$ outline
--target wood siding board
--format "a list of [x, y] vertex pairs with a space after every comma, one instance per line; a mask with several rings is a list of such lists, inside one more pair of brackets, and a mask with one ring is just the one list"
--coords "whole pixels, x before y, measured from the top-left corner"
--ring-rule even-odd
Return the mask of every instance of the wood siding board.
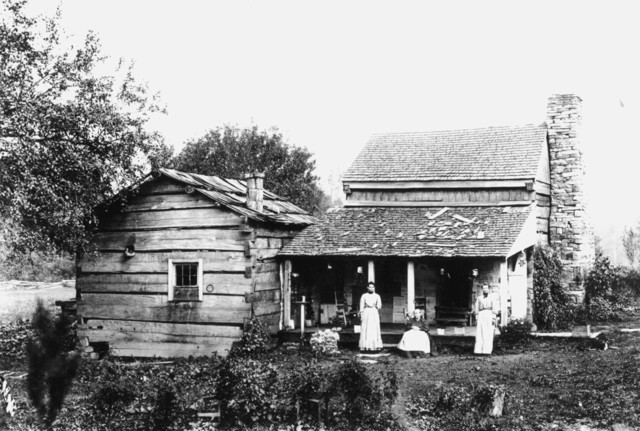
[[203, 252], [187, 251], [176, 251], [168, 253], [137, 253], [133, 258], [126, 258], [122, 252], [102, 253], [95, 260], [85, 257], [79, 260], [80, 273], [167, 273], [167, 263], [169, 259], [204, 259], [203, 268], [206, 273], [216, 272], [235, 273], [243, 272], [246, 260], [243, 252], [235, 251], [207, 251]]
[[171, 335], [209, 336], [232, 337], [239, 337], [243, 334], [241, 325], [200, 324], [185, 323], [155, 322], [128, 320], [96, 319], [92, 319], [85, 325], [80, 325], [79, 329], [87, 330], [92, 329], [98, 330], [98, 328], [109, 330], [134, 331], [143, 333], [148, 332]]
[[214, 345], [198, 344], [167, 343], [149, 342], [118, 342], [111, 348], [111, 353], [116, 356], [127, 357], [131, 356], [136, 357], [163, 357], [168, 358], [175, 357], [198, 356], [209, 356], [215, 354], [226, 355], [231, 348], [233, 341], [232, 339], [221, 339], [220, 343]]
[[261, 316], [274, 314], [280, 312], [280, 306], [279, 302], [273, 303], [275, 302], [259, 302], [253, 304], [253, 308], [255, 316]]
[[516, 179], [512, 180], [446, 180], [424, 181], [391, 181], [369, 182], [348, 181], [344, 183], [349, 186], [352, 191], [370, 190], [393, 189], [391, 190], [408, 189], [445, 189], [449, 188], [456, 189], [476, 189], [499, 188], [524, 187], [526, 179]]
[[107, 231], [116, 230], [155, 229], [205, 226], [218, 227], [237, 227], [241, 222], [240, 216], [228, 210], [210, 207], [211, 208], [200, 208], [173, 210], [129, 212], [112, 214], [108, 217], [102, 219], [99, 225], [99, 229]]
[[[186, 250], [211, 250], [244, 251], [243, 236], [238, 230], [199, 229], [170, 229], [162, 231], [150, 231], [136, 232], [134, 244], [136, 250], [145, 251]], [[95, 242], [97, 249], [101, 251], [114, 251], [123, 250], [128, 243], [132, 241], [131, 235], [124, 235], [119, 232], [101, 232], [96, 235]]]
[[200, 195], [183, 193], [179, 194], [169, 194], [143, 195], [134, 197], [129, 200], [123, 209], [124, 212], [128, 212], [154, 210], [166, 210], [188, 208], [193, 208], [217, 206], [218, 204], [214, 202], [210, 199]]
[[[125, 293], [148, 293], [167, 294], [168, 286], [167, 274], [121, 274], [81, 274], [77, 277], [76, 286], [82, 292]], [[250, 280], [245, 279], [243, 274], [234, 274], [204, 273], [204, 295], [211, 295], [206, 289], [206, 285], [211, 285], [215, 288], [213, 294], [235, 294], [242, 295], [251, 288]]]
[[85, 319], [99, 318], [106, 319], [118, 319], [160, 321], [183, 323], [193, 322], [242, 323], [245, 317], [249, 317], [250, 305], [244, 302], [244, 298], [233, 296], [206, 296], [202, 302], [169, 302], [166, 295], [140, 295], [83, 293], [82, 298], [78, 304], [78, 315]]
[[274, 289], [279, 288], [280, 283], [279, 276], [279, 272], [278, 270], [272, 271], [257, 273], [253, 275], [254, 285], [254, 290], [257, 291]]

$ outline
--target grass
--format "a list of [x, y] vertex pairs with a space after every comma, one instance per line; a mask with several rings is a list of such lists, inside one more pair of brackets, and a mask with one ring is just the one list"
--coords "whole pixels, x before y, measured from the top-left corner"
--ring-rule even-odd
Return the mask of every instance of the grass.
[[55, 306], [55, 301], [60, 300], [67, 300], [75, 297], [75, 289], [71, 284], [71, 287], [66, 287], [61, 283], [38, 283], [18, 284], [14, 282], [0, 282], [0, 296], [1, 300], [0, 315], [0, 323], [13, 323], [30, 319], [36, 307], [37, 302], [39, 298], [51, 313], [56, 314], [61, 310]]

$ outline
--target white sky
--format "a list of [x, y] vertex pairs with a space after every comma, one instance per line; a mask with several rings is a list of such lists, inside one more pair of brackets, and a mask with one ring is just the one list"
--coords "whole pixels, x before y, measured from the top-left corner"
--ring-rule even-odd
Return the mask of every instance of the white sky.
[[[99, 34], [106, 55], [136, 60], [136, 75], [160, 93], [169, 113], [152, 124], [176, 147], [223, 123], [279, 128], [292, 144], [308, 147], [316, 155], [318, 174], [326, 181], [330, 174], [346, 169], [373, 132], [416, 131], [544, 122], [547, 97], [553, 93], [576, 93], [583, 98], [584, 151], [589, 162], [588, 183], [595, 226], [631, 224], [640, 216], [640, 208], [633, 189], [637, 182], [640, 106], [640, 27], [634, 2], [542, 1], [521, 2], [453, 1], [445, 2], [373, 1], [255, 1], [61, 0], [63, 24], [69, 33], [81, 35], [90, 29]], [[49, 14], [57, 4], [50, 0], [31, 0], [32, 9]]]

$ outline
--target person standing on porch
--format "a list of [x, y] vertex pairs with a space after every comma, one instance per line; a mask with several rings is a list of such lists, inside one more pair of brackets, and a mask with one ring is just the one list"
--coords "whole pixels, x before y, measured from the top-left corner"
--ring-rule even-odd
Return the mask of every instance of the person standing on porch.
[[381, 338], [379, 310], [381, 309], [381, 299], [379, 295], [375, 293], [375, 286], [374, 282], [369, 282], [367, 288], [368, 292], [362, 295], [360, 301], [361, 330], [359, 342], [359, 348], [363, 351], [373, 351], [380, 350], [384, 347]]
[[497, 308], [494, 304], [492, 299], [489, 295], [489, 286], [485, 284], [482, 288], [483, 295], [477, 298], [474, 309], [474, 313], [476, 316], [477, 323], [474, 354], [484, 354], [488, 355], [492, 353], [494, 334], [494, 326], [497, 313]]

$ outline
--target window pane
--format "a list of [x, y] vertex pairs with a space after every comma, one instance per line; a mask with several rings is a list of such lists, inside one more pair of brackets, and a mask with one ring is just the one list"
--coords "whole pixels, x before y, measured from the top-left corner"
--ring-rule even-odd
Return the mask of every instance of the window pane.
[[198, 263], [182, 263], [180, 264], [175, 264], [176, 281], [175, 285], [176, 287], [191, 286], [198, 286]]

